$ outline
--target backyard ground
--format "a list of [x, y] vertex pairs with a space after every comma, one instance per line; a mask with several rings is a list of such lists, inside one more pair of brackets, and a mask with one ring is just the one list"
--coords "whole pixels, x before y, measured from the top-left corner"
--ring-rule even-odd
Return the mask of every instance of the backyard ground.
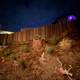
[[[50, 44], [51, 45], [48, 45], [45, 49], [45, 51], [43, 47], [42, 48], [39, 41], [37, 41], [38, 44], [36, 44], [36, 42], [36, 41], [33, 43], [34, 47], [30, 47], [33, 45], [27, 45], [27, 46], [23, 44], [18, 45], [14, 45], [7, 47], [0, 47], [0, 80], [80, 80], [80, 47], [78, 43], [77, 43], [73, 46], [68, 45], [68, 47], [62, 47], [62, 44], [60, 47], [59, 45], [63, 43], [60, 43], [54, 46]], [[64, 71], [66, 69], [67, 71], [70, 67], [71, 68], [69, 72], [70, 74], [71, 72], [72, 76], [70, 76], [66, 74], [61, 73], [55, 69], [59, 66], [60, 64]], [[37, 50], [37, 47], [39, 47], [41, 48]], [[37, 46], [38, 45], [40, 46]]]

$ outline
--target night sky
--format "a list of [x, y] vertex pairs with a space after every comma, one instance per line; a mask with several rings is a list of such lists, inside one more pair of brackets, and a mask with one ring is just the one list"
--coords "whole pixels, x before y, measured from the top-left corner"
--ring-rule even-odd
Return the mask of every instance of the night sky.
[[68, 14], [76, 14], [78, 17], [80, 13], [80, 5], [78, 1], [80, 0], [0, 0], [0, 26], [3, 26], [1, 27], [7, 30], [13, 31], [17, 31], [21, 29], [22, 28], [27, 27], [31, 27], [31, 28], [40, 26], [45, 24], [49, 24], [55, 21], [58, 17]]

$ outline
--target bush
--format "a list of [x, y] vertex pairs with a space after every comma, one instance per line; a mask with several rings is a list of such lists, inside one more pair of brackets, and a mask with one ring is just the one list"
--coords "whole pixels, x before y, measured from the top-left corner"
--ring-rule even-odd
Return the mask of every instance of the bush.
[[11, 49], [7, 48], [5, 49], [4, 49], [3, 53], [3, 57], [8, 57], [13, 53]]
[[53, 52], [54, 47], [47, 45], [46, 44], [45, 51], [46, 53], [50, 54], [54, 53]]
[[67, 50], [71, 48], [72, 46], [72, 40], [68, 38], [63, 38], [59, 43], [60, 48], [64, 50]]
[[21, 60], [20, 63], [22, 69], [24, 70], [27, 66], [26, 67], [26, 62], [23, 60]]
[[10, 59], [12, 60], [16, 60], [17, 58], [15, 54], [14, 53], [10, 55]]
[[48, 38], [48, 43], [54, 45], [56, 45], [58, 41], [57, 35], [56, 37], [55, 35], [53, 36], [49, 39]]
[[2, 56], [8, 59], [12, 60], [16, 60], [16, 56], [14, 52], [10, 49], [5, 49], [2, 54]]
[[29, 51], [29, 46], [24, 44], [25, 45], [21, 45], [20, 47], [20, 51], [23, 52], [29, 52], [30, 50]]

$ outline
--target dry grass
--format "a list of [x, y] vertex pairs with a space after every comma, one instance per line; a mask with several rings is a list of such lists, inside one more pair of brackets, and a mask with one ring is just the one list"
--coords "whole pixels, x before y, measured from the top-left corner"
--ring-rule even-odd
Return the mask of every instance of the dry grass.
[[[2, 55], [0, 57], [0, 80], [69, 80], [67, 76], [57, 74], [55, 71], [55, 67], [58, 66], [59, 63], [57, 62], [56, 57], [56, 56], [59, 57], [60, 61], [63, 63], [63, 67], [66, 69], [68, 69], [70, 64], [71, 66], [72, 64], [72, 68], [70, 72], [74, 75], [72, 77], [73, 79], [71, 80], [80, 80], [80, 62], [79, 64], [80, 60], [80, 47], [78, 46], [73, 47], [67, 50], [61, 50], [61, 48], [60, 47], [56, 48], [54, 48], [53, 55], [52, 55], [45, 53], [44, 58], [45, 58], [45, 62], [44, 64], [40, 63], [40, 57], [42, 53], [37, 51], [35, 51], [31, 48], [30, 47], [30, 52], [22, 52], [19, 50], [19, 46], [16, 47], [12, 48], [14, 47], [9, 48], [14, 52], [15, 52], [16, 58], [16, 60], [12, 60], [8, 58], [7, 60], [5, 57], [3, 62]], [[1, 51], [0, 54], [2, 53]]]

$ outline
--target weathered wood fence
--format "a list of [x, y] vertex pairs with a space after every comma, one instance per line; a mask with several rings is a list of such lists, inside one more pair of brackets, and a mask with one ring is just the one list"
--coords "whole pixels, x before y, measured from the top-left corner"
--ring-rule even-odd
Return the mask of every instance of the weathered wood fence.
[[[49, 37], [55, 35], [57, 35], [57, 37], [63, 36], [62, 37], [68, 33], [75, 31], [76, 31], [76, 27], [75, 27], [74, 23], [70, 22], [68, 22], [66, 18], [62, 18], [58, 20], [54, 23], [50, 25], [46, 25], [36, 28], [27, 28], [21, 29], [21, 31], [20, 32], [16, 32], [13, 34], [7, 36], [7, 38], [5, 37], [7, 40], [7, 42], [25, 42], [29, 41], [33, 39], [33, 35], [34, 37], [37, 33], [38, 34], [45, 37]], [[1, 38], [0, 40], [2, 41]]]

